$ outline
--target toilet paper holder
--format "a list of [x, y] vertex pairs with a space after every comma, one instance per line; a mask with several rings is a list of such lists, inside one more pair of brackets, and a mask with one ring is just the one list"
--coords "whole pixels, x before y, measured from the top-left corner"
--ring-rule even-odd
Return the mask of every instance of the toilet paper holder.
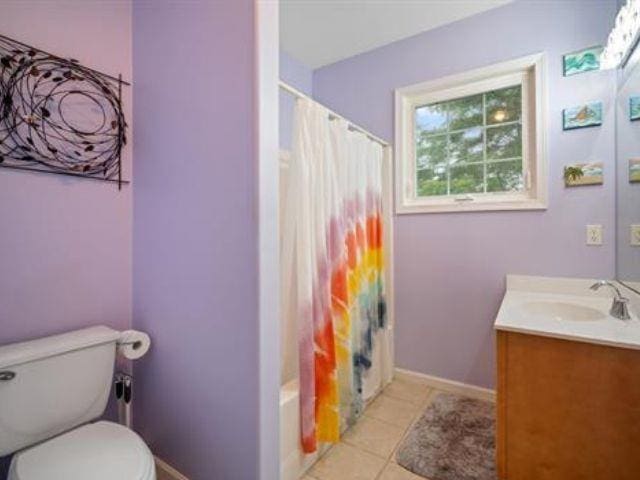
[[136, 340], [138, 341], [118, 341], [116, 342], [118, 346], [124, 346], [131, 345], [134, 350], [141, 348], [143, 344], [142, 341]]
[[120, 333], [120, 337], [116, 341], [118, 353], [129, 360], [137, 360], [146, 354], [149, 349], [151, 344], [151, 340], [148, 334], [145, 332], [134, 330], [127, 330]]

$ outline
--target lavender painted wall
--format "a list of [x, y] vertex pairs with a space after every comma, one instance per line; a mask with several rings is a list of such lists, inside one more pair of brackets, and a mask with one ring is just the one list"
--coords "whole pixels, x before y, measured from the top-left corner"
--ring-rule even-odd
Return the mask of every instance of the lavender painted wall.
[[[131, 324], [131, 186], [125, 186], [121, 192], [113, 184], [35, 173], [0, 169], [0, 305], [0, 345], [98, 324], [124, 329]], [[77, 58], [83, 64], [105, 72], [132, 78], [130, 3], [126, 1], [87, 2], [80, 0], [53, 1], [6, 1], [0, 2], [0, 33], [59, 55]], [[127, 146], [122, 154], [126, 178], [130, 177], [131, 147]], [[132, 119], [131, 89], [125, 89], [124, 105], [127, 118]]]
[[[101, 323], [121, 330], [129, 327], [131, 322], [131, 186], [125, 186], [121, 192], [112, 184], [27, 172], [0, 170], [0, 345], [45, 336]], [[77, 58], [83, 64], [110, 74], [121, 73], [126, 80], [132, 78], [131, 55], [131, 6], [129, 1], [88, 2], [81, 0], [63, 0], [54, 2], [6, 0], [0, 3], [0, 33], [59, 55]], [[123, 150], [124, 178], [131, 178], [131, 145]], [[132, 93], [130, 88], [123, 91], [125, 115], [132, 122]], [[6, 474], [8, 459], [0, 460], [0, 479]]]
[[[304, 93], [311, 96], [313, 92], [313, 71], [289, 55], [280, 50], [280, 79]], [[295, 97], [291, 94], [281, 90], [279, 94], [280, 95], [279, 122], [280, 148], [290, 150], [293, 128], [293, 111], [295, 103]]]
[[147, 357], [134, 365], [137, 382], [135, 425], [156, 453], [192, 479], [256, 479], [259, 461], [258, 237], [256, 135], [255, 6], [253, 0], [199, 1], [195, 2], [153, 1], [135, 1], [133, 11], [134, 88], [136, 99], [134, 122], [136, 129], [135, 147], [134, 234], [134, 327], [149, 332], [155, 344]]
[[[548, 210], [541, 212], [500, 212], [396, 216], [395, 223], [396, 360], [398, 366], [450, 379], [487, 387], [493, 387], [495, 365], [493, 321], [503, 295], [505, 275], [509, 273], [558, 276], [610, 277], [614, 275], [614, 233], [615, 181], [613, 152], [615, 107], [613, 97], [615, 78], [612, 72], [594, 72], [563, 79], [561, 69], [561, 57], [564, 53], [603, 42], [611, 26], [616, 4], [607, 0], [585, 1], [519, 1], [328, 66], [314, 72], [314, 98], [387, 140], [393, 140], [393, 93], [396, 88], [543, 51], [548, 57], [549, 102], [548, 141], [550, 204]], [[562, 133], [561, 108], [597, 99], [604, 101], [604, 123], [602, 127]], [[561, 170], [566, 163], [598, 159], [605, 163], [605, 186], [564, 189]], [[605, 245], [600, 247], [585, 247], [585, 224], [603, 224]]]

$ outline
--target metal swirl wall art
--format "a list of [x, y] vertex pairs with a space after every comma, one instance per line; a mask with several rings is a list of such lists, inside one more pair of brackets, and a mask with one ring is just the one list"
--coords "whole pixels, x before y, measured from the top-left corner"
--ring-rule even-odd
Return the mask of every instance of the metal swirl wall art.
[[4, 36], [0, 35], [0, 167], [31, 170], [89, 178], [118, 183], [119, 188], [127, 181], [122, 179], [121, 152], [127, 141], [126, 132], [127, 124], [124, 117], [121, 99], [122, 87], [129, 84], [121, 79], [110, 76], [80, 65], [77, 60], [61, 58]]

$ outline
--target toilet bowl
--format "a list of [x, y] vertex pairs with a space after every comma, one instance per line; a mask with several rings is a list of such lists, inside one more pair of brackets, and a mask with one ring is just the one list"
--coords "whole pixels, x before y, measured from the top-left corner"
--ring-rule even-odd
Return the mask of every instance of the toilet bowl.
[[33, 447], [24, 450], [14, 455], [7, 480], [155, 480], [155, 469], [153, 456], [143, 440], [134, 432], [118, 424], [105, 421], [102, 421], [77, 428]]
[[120, 332], [102, 326], [89, 328], [54, 336], [0, 347], [0, 457], [13, 454], [8, 480], [156, 480], [154, 458], [143, 440], [133, 431], [119, 424], [99, 420], [104, 413], [113, 382], [114, 364]]

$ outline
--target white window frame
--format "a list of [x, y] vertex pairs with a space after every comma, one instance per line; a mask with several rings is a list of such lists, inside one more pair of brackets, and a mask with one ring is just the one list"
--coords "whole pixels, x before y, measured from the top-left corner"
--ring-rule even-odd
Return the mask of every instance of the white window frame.
[[[450, 212], [512, 210], [537, 210], [546, 209], [548, 204], [548, 174], [546, 136], [547, 96], [546, 87], [546, 60], [543, 52], [525, 57], [434, 80], [396, 89], [395, 94], [395, 140], [396, 214]], [[419, 197], [416, 193], [415, 122], [415, 109], [421, 106], [473, 95], [522, 83], [522, 123], [524, 191], [515, 193], [486, 193]]]

